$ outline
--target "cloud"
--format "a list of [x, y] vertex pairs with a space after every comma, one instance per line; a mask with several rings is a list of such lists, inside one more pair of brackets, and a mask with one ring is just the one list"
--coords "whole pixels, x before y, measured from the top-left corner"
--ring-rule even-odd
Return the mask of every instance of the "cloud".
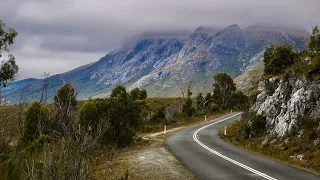
[[160, 0], [90, 0], [0, 0], [0, 19], [18, 31], [19, 35], [12, 50], [16, 56], [21, 69], [19, 78], [31, 77], [40, 77], [43, 72], [60, 73], [90, 62], [96, 61], [107, 52], [119, 47], [130, 38], [144, 32], [166, 32], [173, 31], [182, 33], [192, 31], [198, 26], [203, 25], [222, 27], [236, 23], [243, 27], [255, 24], [275, 24], [305, 28], [310, 31], [312, 25], [320, 24], [319, 0], [271, 0], [267, 1], [247, 0]]

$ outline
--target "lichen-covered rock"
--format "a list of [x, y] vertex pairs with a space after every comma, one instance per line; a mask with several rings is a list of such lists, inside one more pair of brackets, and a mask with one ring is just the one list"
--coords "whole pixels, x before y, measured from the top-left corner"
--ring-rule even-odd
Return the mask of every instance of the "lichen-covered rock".
[[[299, 117], [304, 115], [308, 113], [311, 119], [316, 119], [320, 118], [319, 102], [320, 92], [320, 85], [315, 82], [309, 82], [306, 78], [300, 77], [291, 78], [287, 81], [281, 80], [278, 84], [278, 86], [272, 95], [268, 96], [266, 92], [265, 86], [260, 85], [262, 92], [257, 96], [257, 100], [255, 104], [251, 109], [258, 114], [266, 116], [267, 122], [270, 128], [269, 131], [271, 134], [275, 134], [280, 137], [284, 136], [291, 128], [295, 126]], [[276, 83], [275, 78], [270, 78], [269, 83]]]

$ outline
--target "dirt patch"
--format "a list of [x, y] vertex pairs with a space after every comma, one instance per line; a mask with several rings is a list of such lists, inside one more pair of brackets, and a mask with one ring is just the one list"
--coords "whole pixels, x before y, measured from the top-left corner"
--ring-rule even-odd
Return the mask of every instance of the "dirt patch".
[[135, 174], [137, 179], [164, 179], [162, 180], [169, 179], [185, 179], [187, 180], [196, 179], [194, 175], [182, 166], [173, 156], [169, 155], [167, 151], [162, 147], [152, 147], [143, 149], [138, 153], [131, 156], [132, 167], [131, 170]]
[[164, 180], [175, 179], [183, 179], [190, 180], [197, 179], [195, 176], [176, 160], [163, 146], [163, 137], [158, 137], [158, 138], [154, 140], [143, 140], [135, 145], [129, 148], [124, 149], [120, 151], [113, 152], [112, 158], [108, 157], [107, 153], [99, 155], [98, 159], [100, 160], [97, 165], [95, 175], [97, 179], [121, 179], [127, 171], [129, 174], [129, 179], [160, 179]]

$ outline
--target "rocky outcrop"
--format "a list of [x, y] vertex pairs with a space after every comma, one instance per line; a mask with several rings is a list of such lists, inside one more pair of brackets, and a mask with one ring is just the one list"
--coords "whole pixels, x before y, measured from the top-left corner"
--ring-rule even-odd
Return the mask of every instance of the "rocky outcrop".
[[[291, 78], [287, 80], [283, 80], [278, 77], [275, 77], [268, 80], [259, 83], [259, 89], [261, 93], [257, 95], [257, 100], [252, 108], [257, 114], [264, 115], [270, 128], [269, 129], [270, 134], [276, 134], [279, 138], [283, 136], [295, 126], [300, 116], [308, 115], [312, 120], [316, 120], [320, 118], [320, 83], [310, 81], [303, 77], [297, 77]], [[274, 91], [269, 87], [277, 87]]]

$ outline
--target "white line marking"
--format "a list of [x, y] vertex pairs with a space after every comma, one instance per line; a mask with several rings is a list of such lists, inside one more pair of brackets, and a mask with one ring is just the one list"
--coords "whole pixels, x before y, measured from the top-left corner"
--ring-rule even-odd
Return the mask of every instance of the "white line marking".
[[230, 158], [226, 156], [225, 156], [218, 152], [214, 150], [213, 150], [198, 140], [197, 136], [198, 132], [208, 127], [219, 123], [227, 120], [240, 114], [242, 113], [238, 113], [236, 114], [231, 116], [213, 123], [207, 125], [200, 128], [194, 132], [193, 137], [194, 141], [196, 142], [205, 149], [218, 156], [241, 167], [247, 170], [265, 178], [265, 179], [272, 180], [278, 180], [274, 178], [267, 175], [252, 168], [245, 165]]

